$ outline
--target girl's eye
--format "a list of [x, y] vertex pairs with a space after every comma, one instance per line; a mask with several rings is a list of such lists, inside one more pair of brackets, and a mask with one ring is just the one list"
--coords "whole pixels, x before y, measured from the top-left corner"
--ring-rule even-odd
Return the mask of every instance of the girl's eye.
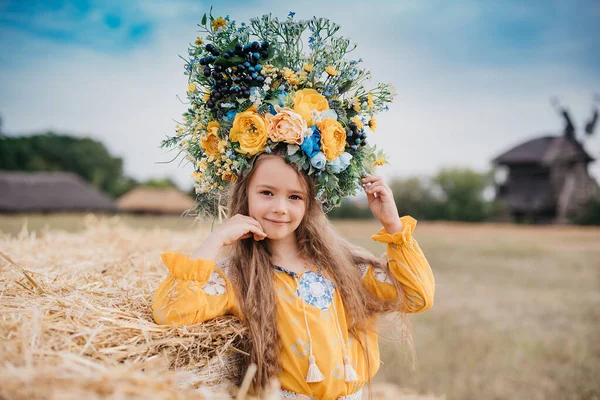
[[303, 199], [299, 196], [297, 195], [293, 195], [289, 197], [292, 198], [294, 200], [301, 200]]
[[273, 194], [270, 191], [266, 190], [262, 191], [261, 190], [260, 194], [266, 195], [268, 196]]

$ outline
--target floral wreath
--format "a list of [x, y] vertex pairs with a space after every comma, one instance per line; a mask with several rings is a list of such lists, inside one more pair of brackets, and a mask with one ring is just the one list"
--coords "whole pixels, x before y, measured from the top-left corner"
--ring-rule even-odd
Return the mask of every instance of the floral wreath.
[[[258, 155], [278, 150], [285, 154], [286, 161], [314, 178], [317, 189], [317, 197], [326, 212], [339, 205], [344, 197], [356, 194], [357, 190], [362, 189], [360, 179], [371, 172], [375, 166], [386, 164], [385, 155], [367, 143], [367, 137], [376, 130], [375, 114], [387, 109], [396, 93], [391, 85], [379, 83], [369, 91], [363, 85], [371, 76], [370, 72], [360, 67], [362, 60], [349, 60], [345, 57], [357, 47], [349, 39], [335, 35], [340, 26], [323, 17], [297, 21], [292, 11], [283, 22], [268, 14], [237, 26], [235, 21], [225, 18], [214, 18], [211, 13], [204, 15], [199, 26], [205, 37], [198, 37], [189, 49], [184, 72], [189, 78], [187, 93], [189, 107], [176, 127], [176, 135], [163, 140], [161, 147], [178, 147], [194, 165], [193, 179], [197, 199], [195, 210], [201, 215], [224, 215], [223, 191], [251, 166]], [[308, 52], [304, 52], [304, 32], [308, 29]]]

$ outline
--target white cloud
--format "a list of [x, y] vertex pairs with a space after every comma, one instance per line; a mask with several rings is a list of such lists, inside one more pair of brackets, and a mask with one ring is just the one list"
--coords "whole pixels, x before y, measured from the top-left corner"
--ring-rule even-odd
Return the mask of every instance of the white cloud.
[[[381, 169], [383, 176], [429, 174], [444, 166], [461, 165], [482, 170], [488, 168], [491, 159], [508, 148], [536, 135], [560, 131], [562, 122], [549, 105], [548, 98], [555, 94], [571, 109], [579, 126], [588, 118], [592, 87], [599, 88], [599, 76], [587, 76], [567, 65], [482, 67], [442, 63], [442, 58], [414, 45], [406, 38], [381, 38], [387, 35], [386, 26], [376, 23], [382, 16], [407, 11], [407, 4], [416, 7], [417, 2], [386, 6], [361, 7], [360, 16], [351, 8], [319, 2], [310, 2], [294, 10], [301, 19], [315, 14], [331, 16], [342, 23], [342, 33], [359, 42], [357, 54], [366, 60], [376, 80], [393, 82], [400, 94], [390, 110], [378, 118], [378, 131], [370, 139], [389, 153], [391, 165]], [[0, 79], [0, 111], [6, 132], [23, 133], [46, 130], [92, 136], [103, 141], [112, 153], [125, 159], [125, 172], [139, 179], [171, 175], [183, 187], [191, 187], [190, 168], [177, 167], [177, 163], [157, 164], [175, 156], [158, 148], [161, 140], [174, 132], [174, 121], [187, 108], [177, 100], [176, 95], [185, 96], [187, 80], [183, 73], [183, 61], [176, 56], [186, 52], [188, 43], [194, 40], [203, 8], [196, 5], [185, 19], [179, 20], [188, 10], [183, 3], [169, 3], [150, 9], [157, 15], [171, 16], [158, 26], [153, 42], [127, 53], [111, 55], [73, 47], [66, 49], [50, 42], [36, 41], [35, 45], [56, 48], [60, 57], [37, 60], [18, 69], [4, 70]], [[284, 19], [289, 7], [264, 3], [245, 8], [237, 7], [229, 14], [239, 20], [270, 11]], [[597, 157], [600, 150], [599, 131], [587, 145]], [[470, 10], [456, 11], [456, 18], [468, 17]], [[600, 178], [600, 168], [596, 166], [593, 173]], [[226, 6], [219, 6], [215, 14], [226, 10]], [[198, 17], [190, 23], [189, 14]]]

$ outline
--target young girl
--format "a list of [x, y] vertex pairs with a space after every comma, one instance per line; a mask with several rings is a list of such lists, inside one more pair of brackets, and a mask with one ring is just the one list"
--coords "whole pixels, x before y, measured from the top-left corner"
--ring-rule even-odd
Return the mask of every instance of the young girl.
[[[256, 364], [258, 369], [253, 381], [254, 393], [260, 394], [272, 377], [279, 378], [284, 398], [311, 399], [360, 399], [363, 385], [374, 376], [380, 365], [377, 334], [375, 327], [377, 315], [389, 312], [414, 313], [426, 310], [433, 305], [434, 279], [430, 267], [417, 242], [412, 236], [417, 221], [408, 216], [399, 218], [392, 192], [380, 177], [368, 176], [363, 179], [370, 209], [384, 227], [371, 238], [387, 245], [387, 263], [344, 240], [333, 229], [317, 200], [314, 179], [286, 163], [282, 154], [259, 154], [253, 167], [233, 185], [229, 206], [229, 219], [212, 232], [190, 256], [168, 251], [161, 257], [170, 272], [155, 294], [153, 309], [155, 321], [159, 324], [194, 324], [225, 314], [234, 314], [248, 326], [252, 349], [248, 362]], [[217, 264], [216, 259], [221, 249], [230, 246], [229, 258]]]

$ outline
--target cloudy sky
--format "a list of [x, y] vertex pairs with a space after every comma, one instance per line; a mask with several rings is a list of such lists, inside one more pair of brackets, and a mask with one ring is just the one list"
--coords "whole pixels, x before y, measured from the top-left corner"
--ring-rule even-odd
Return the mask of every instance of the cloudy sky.
[[[490, 159], [520, 142], [544, 134], [560, 134], [563, 123], [550, 105], [549, 98], [555, 95], [570, 110], [580, 134], [591, 112], [593, 94], [600, 92], [600, 2], [595, 0], [502, 0], [385, 0], [353, 1], [349, 0], [288, 2], [286, 1], [213, 1], [213, 13], [242, 21], [268, 12], [284, 19], [290, 10], [296, 12], [296, 18], [327, 17], [342, 25], [341, 33], [358, 43], [355, 57], [363, 57], [375, 80], [394, 83], [399, 94], [389, 111], [378, 118], [378, 130], [371, 141], [386, 149], [392, 163], [379, 171], [385, 176], [430, 175], [442, 167], [465, 166], [482, 171], [490, 168]], [[0, 113], [5, 134], [19, 134], [52, 131], [97, 138], [125, 161], [125, 173], [139, 179], [170, 176], [183, 188], [191, 188], [190, 167], [162, 163], [175, 155], [159, 149], [160, 140], [174, 131], [174, 122], [186, 108], [176, 96], [184, 97], [187, 83], [180, 54], [186, 55], [188, 44], [195, 39], [199, 22], [212, 3], [194, 0], [95, 0], [0, 0]], [[585, 145], [593, 157], [600, 157], [600, 129]], [[600, 179], [600, 164], [591, 170]]]

